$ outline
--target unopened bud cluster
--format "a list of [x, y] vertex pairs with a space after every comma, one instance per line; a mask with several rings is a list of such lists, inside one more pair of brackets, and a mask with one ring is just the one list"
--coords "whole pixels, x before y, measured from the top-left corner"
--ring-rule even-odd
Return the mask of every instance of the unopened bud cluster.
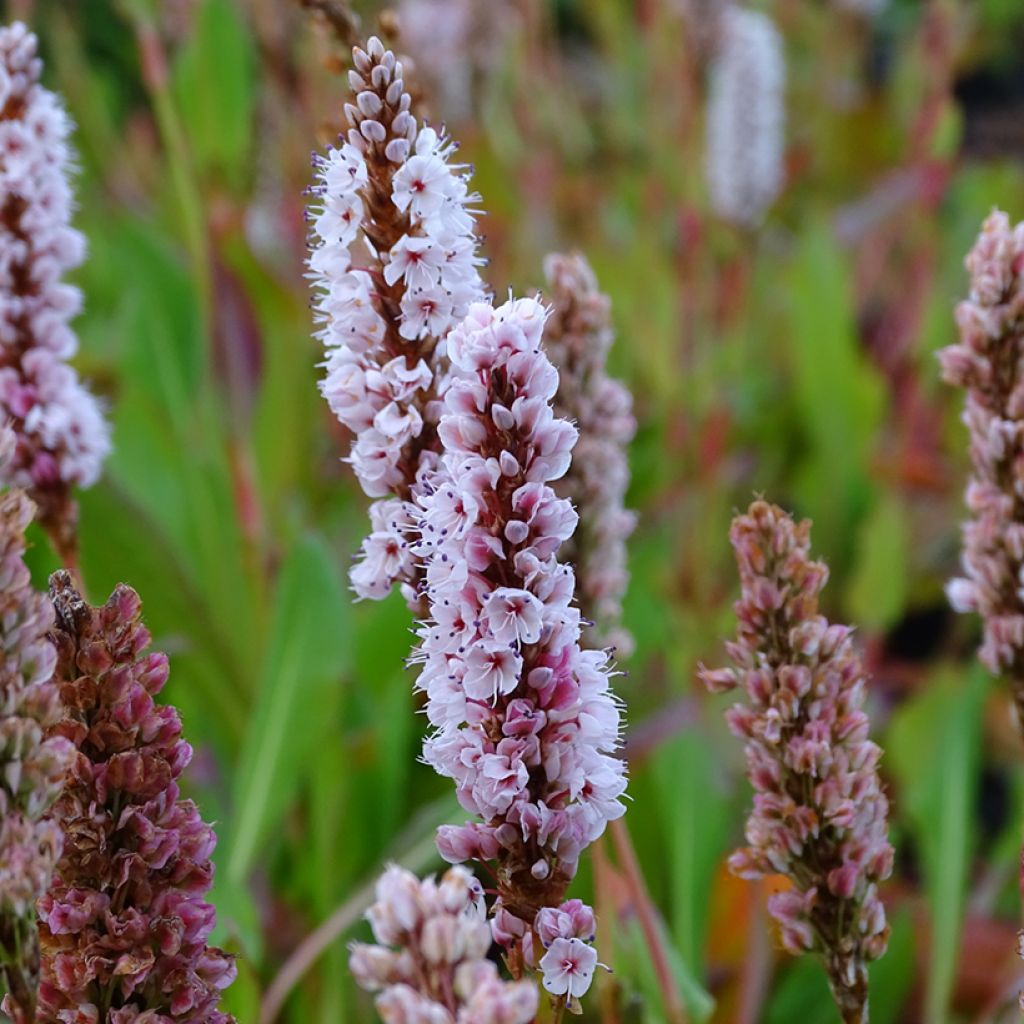
[[978, 657], [993, 674], [1005, 674], [1011, 685], [1022, 730], [1024, 726], [1024, 475], [1024, 319], [1024, 222], [1012, 227], [1005, 213], [994, 211], [987, 219], [966, 263], [970, 278], [970, 295], [955, 310], [961, 341], [939, 352], [944, 380], [966, 390], [963, 418], [969, 433], [972, 470], [965, 493], [970, 516], [963, 526], [963, 577], [951, 580], [946, 591], [955, 610], [980, 614], [984, 633]]
[[175, 708], [154, 701], [169, 676], [166, 655], [147, 651], [150, 637], [140, 618], [141, 604], [133, 589], [120, 584], [103, 607], [92, 608], [79, 596], [68, 573], [61, 571], [51, 578], [51, 595], [56, 613], [57, 678], [65, 714], [55, 730], [77, 748], [64, 793], [53, 807], [67, 838], [51, 889], [39, 903], [42, 961], [38, 1024], [164, 1024], [229, 1024], [231, 1018], [217, 1009], [220, 994], [236, 975], [232, 958], [207, 943], [215, 922], [215, 908], [204, 898], [212, 882], [213, 829], [203, 822], [194, 803], [179, 796], [178, 780], [192, 755]]
[[384, 1024], [530, 1024], [538, 1009], [538, 989], [530, 982], [505, 982], [488, 956], [493, 942], [482, 891], [473, 874], [459, 866], [450, 867], [439, 881], [431, 878], [421, 882], [408, 871], [392, 865], [377, 882], [376, 901], [367, 914], [377, 945], [355, 943], [351, 948], [350, 967], [359, 985], [378, 994], [375, 1001]]
[[732, 732], [746, 743], [748, 774], [756, 795], [745, 833], [749, 844], [730, 858], [731, 868], [744, 878], [785, 875], [793, 887], [770, 898], [769, 909], [781, 926], [783, 943], [790, 952], [817, 951], [823, 955], [833, 993], [846, 1024], [865, 1022], [867, 1009], [867, 963], [884, 953], [889, 932], [877, 885], [891, 873], [894, 854], [887, 837], [887, 803], [876, 772], [881, 749], [868, 738], [869, 722], [863, 709], [865, 680], [849, 627], [829, 623], [818, 611], [818, 597], [829, 576], [825, 564], [810, 558], [810, 522], [795, 523], [784, 511], [761, 500], [733, 521], [731, 533], [743, 591], [735, 606], [738, 636], [726, 646], [733, 667], [702, 671], [702, 679], [713, 691], [741, 687], [748, 698], [726, 714]]

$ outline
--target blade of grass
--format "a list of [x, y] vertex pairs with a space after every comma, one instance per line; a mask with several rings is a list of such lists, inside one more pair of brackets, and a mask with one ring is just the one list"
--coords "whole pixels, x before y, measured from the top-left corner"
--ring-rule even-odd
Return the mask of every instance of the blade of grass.
[[303, 752], [330, 723], [321, 716], [324, 689], [337, 685], [350, 651], [348, 604], [330, 551], [314, 537], [300, 538], [284, 564], [278, 581], [273, 618], [256, 705], [241, 755], [235, 789], [235, 824], [231, 831], [226, 870], [230, 884], [243, 884], [261, 843], [301, 785]]
[[[290, 992], [323, 953], [342, 935], [357, 922], [372, 902], [379, 872], [375, 871], [321, 925], [305, 938], [284, 963], [265, 993], [259, 1017], [259, 1024], [272, 1024], [277, 1019]], [[406, 851], [395, 858], [395, 862], [420, 875], [439, 859], [434, 836], [437, 826], [458, 817], [448, 797], [419, 816], [410, 828], [397, 838], [394, 848]], [[408, 834], [414, 830], [420, 833], [420, 837], [410, 845]], [[424, 819], [429, 823], [426, 834], [421, 833]], [[443, 806], [445, 814], [437, 816], [437, 806]]]
[[949, 1018], [949, 1006], [955, 977], [973, 836], [972, 822], [978, 778], [982, 699], [988, 679], [979, 667], [971, 671], [967, 679], [947, 667], [924, 692], [897, 710], [890, 727], [887, 746], [889, 765], [900, 784], [902, 804], [920, 851], [931, 918], [931, 938], [924, 1000], [926, 1024], [944, 1024]]

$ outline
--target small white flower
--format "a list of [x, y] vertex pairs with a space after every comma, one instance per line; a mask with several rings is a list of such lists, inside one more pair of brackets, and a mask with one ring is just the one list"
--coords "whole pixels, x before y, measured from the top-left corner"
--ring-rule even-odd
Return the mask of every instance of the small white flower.
[[588, 991], [598, 962], [596, 950], [578, 938], [559, 937], [554, 940], [540, 961], [544, 988], [553, 995], [564, 996], [570, 1001], [578, 999]]

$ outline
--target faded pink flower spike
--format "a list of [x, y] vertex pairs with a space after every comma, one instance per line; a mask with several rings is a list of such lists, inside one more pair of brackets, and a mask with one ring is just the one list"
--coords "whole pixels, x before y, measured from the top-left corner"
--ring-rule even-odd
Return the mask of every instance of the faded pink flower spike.
[[[5, 653], [0, 665], [0, 973], [7, 991], [1, 1010], [15, 1024], [34, 1024], [39, 973], [36, 902], [48, 889], [62, 846], [61, 827], [48, 813], [59, 794], [75, 750], [66, 739], [46, 734], [61, 718], [60, 697], [52, 679], [57, 653], [46, 635], [53, 622], [52, 607], [46, 596], [33, 591], [24, 558], [26, 546], [24, 532], [34, 516], [34, 507], [22, 491], [14, 490], [0, 496], [0, 646]], [[0, 432], [1, 464], [13, 455], [15, 439], [9, 428]]]
[[963, 526], [963, 577], [951, 580], [947, 587], [948, 598], [957, 612], [977, 612], [982, 618], [983, 638], [978, 657], [990, 672], [1007, 676], [1015, 702], [1019, 728], [1024, 731], [1024, 488], [1020, 482], [1024, 455], [1024, 328], [1020, 317], [1024, 306], [1024, 222], [1012, 227], [1006, 214], [996, 211], [986, 219], [981, 233], [965, 262], [970, 275], [970, 295], [955, 310], [961, 341], [938, 352], [944, 380], [966, 390], [963, 420], [969, 430], [972, 470], [965, 494], [970, 517]]
[[508, 982], [500, 978], [496, 965], [487, 958], [493, 943], [481, 887], [470, 872], [459, 866], [449, 868], [439, 881], [431, 878], [421, 882], [406, 869], [390, 866], [377, 883], [376, 901], [367, 914], [378, 945], [356, 943], [351, 946], [350, 968], [359, 985], [377, 994], [376, 1005], [384, 1024], [530, 1024], [538, 1009], [538, 989], [531, 982]]
[[477, 197], [469, 192], [468, 169], [453, 162], [454, 144], [416, 121], [396, 56], [373, 37], [365, 51], [356, 47], [350, 80], [355, 100], [345, 108], [351, 127], [345, 142], [314, 160], [318, 180], [313, 188], [311, 273], [316, 290], [315, 309], [327, 355], [321, 389], [336, 417], [355, 434], [349, 461], [367, 496], [378, 499], [371, 509], [373, 530], [364, 542], [351, 575], [352, 587], [360, 597], [382, 599], [399, 582], [411, 604], [417, 604], [418, 567], [408, 548], [409, 503], [415, 496], [418, 475], [436, 462], [439, 398], [446, 385], [445, 337], [473, 302], [483, 297], [473, 207]]
[[553, 254], [546, 257], [544, 268], [553, 306], [544, 331], [544, 349], [559, 372], [559, 385], [554, 402], [555, 414], [576, 423], [579, 435], [569, 470], [556, 486], [557, 494], [574, 502], [580, 518], [577, 532], [561, 549], [560, 558], [576, 566], [578, 597], [582, 610], [596, 626], [585, 638], [589, 646], [613, 648], [621, 657], [632, 652], [632, 636], [621, 626], [622, 599], [628, 584], [626, 541], [636, 526], [636, 515], [623, 506], [630, 473], [625, 449], [637, 430], [629, 390], [606, 374], [607, 355], [614, 338], [608, 297], [599, 290], [594, 273], [582, 254]]
[[39, 517], [68, 565], [75, 561], [76, 508], [71, 488], [94, 484], [110, 447], [109, 430], [98, 404], [67, 361], [77, 350], [77, 339], [68, 322], [82, 306], [80, 290], [60, 280], [63, 273], [81, 263], [86, 247], [82, 235], [69, 225], [73, 197], [68, 183], [70, 122], [58, 97], [40, 84], [41, 62], [36, 55], [36, 37], [19, 23], [0, 29], [0, 420], [11, 422], [18, 438], [15, 454], [4, 474], [4, 482], [26, 488], [39, 508]]
[[73, 742], [78, 751], [64, 792], [53, 809], [68, 838], [51, 889], [39, 903], [42, 973], [38, 1024], [227, 1024], [231, 1019], [217, 1009], [220, 993], [236, 976], [232, 958], [207, 942], [215, 921], [215, 908], [204, 898], [212, 882], [213, 829], [202, 821], [193, 802], [179, 797], [178, 780], [192, 755], [175, 708], [153, 701], [169, 677], [166, 655], [146, 651], [150, 638], [140, 618], [141, 604], [133, 589], [120, 584], [103, 607], [92, 608], [79, 596], [67, 571], [51, 576], [51, 595], [56, 613], [57, 670], [64, 715], [55, 732]]
[[810, 559], [810, 521], [797, 524], [782, 510], [759, 499], [733, 521], [731, 535], [743, 591], [734, 608], [739, 622], [736, 640], [726, 645], [733, 667], [715, 670], [701, 669], [701, 678], [712, 691], [742, 686], [749, 699], [726, 713], [732, 733], [746, 741], [748, 776], [755, 790], [754, 806], [745, 828], [749, 846], [731, 855], [730, 866], [740, 877], [788, 876], [793, 888], [772, 897], [768, 908], [780, 924], [783, 943], [790, 952], [816, 951], [822, 954], [835, 1000], [846, 1024], [866, 1023], [868, 1010], [867, 963], [884, 954], [889, 932], [877, 885], [891, 873], [894, 852], [887, 839], [887, 803], [876, 772], [881, 749], [868, 739], [869, 720], [862, 709], [865, 684], [863, 668], [853, 649], [851, 628], [830, 623], [818, 613], [818, 597], [829, 576], [826, 564]]
[[721, 217], [743, 228], [757, 228], [782, 188], [784, 180], [785, 110], [785, 58], [782, 38], [769, 17], [763, 12], [724, 2], [716, 19], [717, 49], [711, 66], [707, 116], [707, 138], [706, 175], [713, 210]]
[[[479, 302], [447, 339], [453, 374], [439, 428], [444, 454], [420, 497], [418, 553], [427, 560], [424, 587], [429, 609], [416, 659], [424, 664], [417, 685], [427, 693], [427, 715], [436, 732], [424, 744], [424, 760], [455, 782], [461, 805], [480, 820], [439, 830], [439, 847], [446, 860], [494, 862], [497, 881], [494, 930], [514, 976], [538, 966], [538, 959], [560, 939], [592, 940], [593, 914], [569, 912], [562, 902], [583, 850], [603, 833], [607, 822], [624, 813], [625, 765], [613, 755], [618, 745], [621, 711], [610, 688], [607, 652], [580, 649], [581, 626], [572, 568], [557, 561], [557, 550], [574, 532], [578, 518], [569, 501], [557, 496], [550, 485], [567, 471], [577, 430], [551, 411], [559, 375], [540, 347], [546, 311], [536, 300], [522, 298], [496, 308]], [[590, 977], [585, 954], [567, 986], [546, 962], [543, 980], [572, 1007]], [[567, 912], [541, 926], [541, 912], [559, 908]]]

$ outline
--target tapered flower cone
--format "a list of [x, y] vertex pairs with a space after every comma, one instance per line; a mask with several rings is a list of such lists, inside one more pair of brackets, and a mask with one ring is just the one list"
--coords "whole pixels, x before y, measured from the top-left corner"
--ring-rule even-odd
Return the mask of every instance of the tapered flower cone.
[[977, 656], [990, 673], [1006, 677], [1016, 706], [1018, 725], [1024, 735], [1024, 600], [1021, 596], [1021, 581], [1024, 576], [1024, 486], [1020, 483], [1024, 456], [1024, 330], [1020, 316], [1024, 306], [1024, 222], [1012, 227], [1006, 214], [996, 211], [986, 219], [981, 233], [965, 262], [970, 275], [970, 295], [955, 310], [961, 340], [938, 353], [944, 380], [965, 390], [964, 422], [968, 429], [972, 470], [965, 493], [969, 516], [963, 526], [962, 577], [950, 581], [946, 590], [951, 603], [958, 612], [976, 612], [982, 619], [983, 637]]
[[64, 715], [54, 731], [77, 748], [66, 789], [53, 810], [65, 829], [66, 843], [50, 890], [40, 902], [42, 963], [39, 1024], [130, 1024], [137, 1021], [183, 1024], [226, 1024], [231, 1019], [217, 1009], [221, 991], [234, 979], [233, 958], [207, 943], [216, 914], [205, 898], [213, 877], [214, 830], [202, 821], [195, 804], [180, 797], [178, 781], [193, 752], [181, 735], [181, 724], [175, 708], [154, 701], [169, 676], [166, 655], [148, 651], [150, 635], [142, 623], [140, 599], [131, 588], [120, 584], [103, 607], [93, 608], [83, 600], [65, 570], [51, 577], [51, 595], [57, 617], [53, 637], [58, 652], [57, 673]]
[[552, 306], [544, 331], [545, 351], [559, 372], [559, 387], [553, 404], [557, 415], [576, 424], [579, 435], [568, 472], [555, 486], [559, 495], [574, 502], [580, 517], [576, 533], [560, 550], [560, 559], [575, 565], [580, 608], [595, 626], [584, 635], [587, 646], [612, 648], [620, 658], [630, 655], [634, 642], [622, 625], [622, 600], [629, 581], [626, 542], [636, 525], [636, 516], [623, 505], [630, 477], [626, 449], [636, 430], [631, 394], [623, 384], [607, 375], [606, 362], [614, 338], [608, 297], [601, 292], [592, 269], [581, 254], [552, 254], [545, 259], [545, 270]]
[[783, 944], [791, 953], [818, 952], [823, 958], [834, 997], [846, 1024], [864, 1024], [868, 1013], [868, 963], [885, 953], [889, 930], [877, 885], [891, 874], [894, 853], [887, 837], [887, 803], [876, 768], [882, 750], [868, 738], [869, 722], [863, 709], [865, 680], [849, 627], [829, 623], [818, 611], [818, 597], [828, 578], [826, 565], [810, 557], [810, 522], [796, 523], [778, 507], [756, 500], [747, 513], [736, 517], [730, 530], [743, 591], [735, 606], [738, 623], [737, 639], [726, 644], [732, 667], [700, 670], [703, 681], [714, 691], [741, 689], [748, 698], [726, 713], [732, 733], [745, 741], [748, 775], [754, 790], [754, 805], [746, 826], [747, 845], [729, 858], [732, 870], [745, 879], [780, 874], [790, 879], [793, 887], [770, 898], [768, 909], [780, 925]]
[[374, 37], [365, 50], [356, 48], [350, 80], [354, 101], [345, 107], [351, 128], [342, 144], [315, 158], [316, 182], [312, 188], [310, 267], [315, 289], [315, 310], [326, 355], [322, 392], [335, 416], [355, 435], [348, 460], [365, 493], [375, 500], [370, 511], [372, 527], [350, 572], [353, 589], [362, 598], [383, 599], [399, 584], [411, 605], [417, 605], [421, 573], [409, 546], [410, 513], [421, 473], [433, 467], [439, 450], [436, 427], [448, 371], [444, 342], [448, 333], [485, 291], [479, 275], [474, 213], [475, 196], [469, 190], [467, 169], [454, 162], [455, 144], [418, 121], [404, 83], [402, 63]]

